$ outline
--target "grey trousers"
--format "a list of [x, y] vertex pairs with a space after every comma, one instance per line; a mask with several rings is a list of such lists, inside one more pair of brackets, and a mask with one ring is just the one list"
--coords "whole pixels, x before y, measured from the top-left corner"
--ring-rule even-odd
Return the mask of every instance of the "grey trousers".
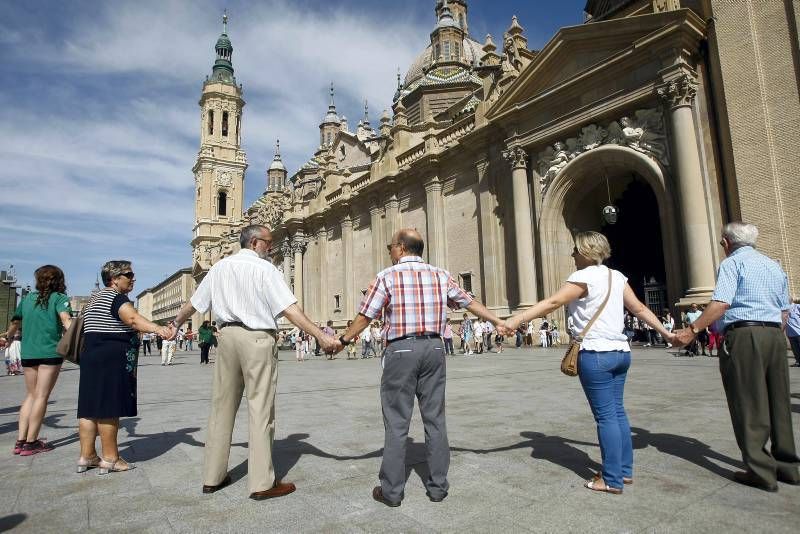
[[[783, 480], [800, 481], [798, 470], [800, 463], [796, 453], [792, 424], [790, 389], [785, 337], [781, 329], [756, 326], [730, 330], [725, 336], [725, 341], [719, 355], [719, 364], [735, 435], [747, 469], [751, 471], [767, 485], [774, 485], [778, 476]], [[765, 447], [769, 439], [770, 451]]]
[[407, 436], [416, 396], [424, 426], [428, 465], [430, 474], [425, 483], [429, 495], [434, 498], [444, 497], [449, 488], [447, 477], [450, 460], [450, 455], [445, 416], [446, 356], [442, 339], [422, 339], [390, 342], [383, 355], [383, 373], [381, 383], [381, 398], [385, 432], [385, 440], [382, 464], [379, 476], [383, 495], [387, 500], [398, 502], [403, 499], [406, 480], [406, 467], [405, 460]]

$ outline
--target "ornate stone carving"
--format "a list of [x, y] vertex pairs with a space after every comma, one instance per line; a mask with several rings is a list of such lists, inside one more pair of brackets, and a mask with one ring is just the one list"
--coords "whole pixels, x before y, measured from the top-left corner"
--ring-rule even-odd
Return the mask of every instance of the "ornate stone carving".
[[652, 4], [654, 13], [658, 13], [680, 9], [680, 0], [653, 0]]
[[513, 37], [510, 33], [504, 33], [503, 59], [501, 65], [502, 70], [504, 74], [518, 75], [521, 70], [523, 65], [520, 55]]
[[683, 106], [691, 106], [696, 96], [698, 84], [695, 78], [688, 74], [684, 74], [679, 77], [664, 84], [657, 89], [658, 95], [672, 108]]
[[526, 168], [528, 155], [526, 151], [522, 147], [516, 146], [512, 146], [502, 152], [503, 157], [511, 164], [513, 168]]
[[305, 254], [307, 247], [307, 242], [305, 238], [296, 236], [292, 241], [292, 249], [293, 253], [298, 254], [296, 253]]
[[233, 183], [232, 174], [230, 171], [226, 170], [218, 169], [215, 174], [215, 182], [217, 186], [224, 187], [231, 187]]
[[261, 224], [273, 230], [279, 227], [283, 221], [285, 213], [291, 210], [287, 196], [281, 195], [266, 195], [264, 202], [250, 217], [251, 224]]
[[291, 243], [288, 239], [284, 240], [280, 246], [280, 252], [283, 258], [290, 258], [293, 252]]
[[553, 180], [569, 162], [581, 154], [592, 150], [600, 146], [612, 144], [624, 146], [645, 154], [669, 167], [666, 146], [666, 140], [662, 112], [656, 109], [643, 109], [636, 111], [633, 118], [625, 116], [618, 121], [613, 121], [604, 127], [594, 124], [583, 127], [579, 135], [562, 141], [558, 141], [538, 154], [537, 167], [540, 177], [540, 186], [543, 195]]

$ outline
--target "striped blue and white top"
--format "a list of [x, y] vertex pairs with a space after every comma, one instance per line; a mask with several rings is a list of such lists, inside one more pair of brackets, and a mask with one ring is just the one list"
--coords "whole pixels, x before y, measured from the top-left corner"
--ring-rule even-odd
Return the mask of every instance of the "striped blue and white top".
[[84, 333], [99, 333], [108, 334], [123, 333], [127, 334], [136, 331], [121, 321], [119, 314], [120, 307], [126, 303], [131, 303], [126, 295], [118, 292], [112, 288], [104, 288], [92, 297], [92, 299], [83, 311], [84, 319]]

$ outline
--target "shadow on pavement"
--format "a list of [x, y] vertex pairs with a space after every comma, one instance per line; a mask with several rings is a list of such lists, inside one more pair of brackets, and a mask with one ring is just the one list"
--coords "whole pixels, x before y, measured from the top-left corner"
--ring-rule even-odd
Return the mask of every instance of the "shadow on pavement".
[[201, 430], [200, 427], [189, 427], [171, 431], [152, 434], [139, 434], [136, 430], [139, 418], [120, 420], [120, 428], [125, 430], [130, 438], [135, 438], [119, 444], [120, 449], [128, 447], [122, 454], [129, 454], [130, 460], [142, 462], [158, 458], [180, 444], [203, 447], [203, 443], [196, 440], [192, 435]]
[[744, 465], [740, 461], [712, 450], [710, 446], [694, 438], [666, 433], [652, 433], [644, 429], [632, 427], [634, 449], [641, 449], [651, 446], [655, 448], [660, 452], [677, 457], [694, 464], [724, 478], [731, 478], [733, 471], [719, 466], [711, 460], [716, 460], [727, 464], [736, 468], [743, 469]]
[[26, 520], [28, 516], [25, 514], [17, 513], [19, 514], [14, 514], [0, 517], [0, 532], [8, 531], [18, 526]]

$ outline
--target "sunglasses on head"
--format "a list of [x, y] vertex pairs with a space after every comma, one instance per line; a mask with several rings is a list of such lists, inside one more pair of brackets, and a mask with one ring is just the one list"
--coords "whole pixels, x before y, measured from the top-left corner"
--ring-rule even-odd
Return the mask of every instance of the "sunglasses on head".
[[135, 273], [131, 271], [131, 272], [120, 273], [119, 277], [120, 275], [129, 279], [133, 279], [135, 277]]

